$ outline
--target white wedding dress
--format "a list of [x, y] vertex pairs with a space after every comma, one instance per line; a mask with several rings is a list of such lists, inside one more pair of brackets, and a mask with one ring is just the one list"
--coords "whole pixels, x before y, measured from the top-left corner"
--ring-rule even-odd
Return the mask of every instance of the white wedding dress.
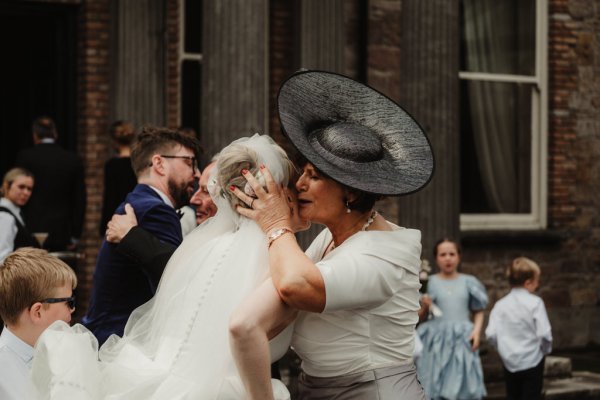
[[[113, 335], [97, 352], [97, 341], [87, 329], [80, 325], [69, 327], [63, 322], [54, 323], [40, 338], [36, 345], [32, 373], [35, 398], [42, 399], [168, 400], [189, 399], [245, 399], [246, 395], [229, 348], [228, 322], [231, 313], [253, 290], [268, 277], [268, 257], [266, 236], [254, 222], [238, 215], [220, 193], [220, 189], [212, 178], [211, 193], [219, 210], [215, 216], [188, 235], [169, 261], [154, 298], [134, 311], [127, 324], [123, 339]], [[259, 154], [259, 162], [267, 165], [277, 181], [286, 184], [287, 175], [283, 160], [274, 148], [274, 142], [267, 136], [254, 135], [231, 143], [252, 148]], [[287, 349], [292, 331], [291, 326], [271, 342], [271, 356], [273, 360], [280, 358]], [[290, 395], [282, 381], [272, 380], [276, 399], [289, 399]]]

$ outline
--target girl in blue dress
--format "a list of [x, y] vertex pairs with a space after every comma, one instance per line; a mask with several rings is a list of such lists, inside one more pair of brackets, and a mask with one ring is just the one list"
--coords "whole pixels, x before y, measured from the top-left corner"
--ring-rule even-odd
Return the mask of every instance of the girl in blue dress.
[[[481, 364], [478, 351], [484, 316], [483, 312], [488, 302], [486, 291], [480, 281], [473, 276], [457, 272], [461, 254], [459, 245], [452, 240], [442, 239], [434, 246], [434, 255], [440, 272], [430, 277], [427, 287], [427, 294], [423, 296], [420, 316], [426, 321], [420, 324], [417, 330], [424, 347], [417, 365], [419, 379], [425, 390], [427, 397], [431, 399], [480, 399], [486, 395]], [[431, 308], [433, 312], [432, 319], [426, 320]], [[469, 318], [473, 315], [473, 321]]]

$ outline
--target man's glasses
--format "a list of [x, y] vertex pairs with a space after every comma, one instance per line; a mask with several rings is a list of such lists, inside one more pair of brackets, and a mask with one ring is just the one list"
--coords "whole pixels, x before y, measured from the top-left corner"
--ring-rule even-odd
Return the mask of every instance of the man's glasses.
[[54, 298], [47, 298], [43, 300], [40, 301], [40, 303], [44, 303], [51, 304], [57, 303], [66, 302], [69, 308], [73, 310], [74, 308], [75, 310], [75, 296], [70, 296], [72, 297]]
[[167, 158], [171, 158], [175, 159], [177, 158], [187, 160], [186, 164], [191, 167], [193, 172], [194, 172], [199, 169], [196, 157], [191, 156], [187, 156], [167, 155], [159, 155], [162, 157]]

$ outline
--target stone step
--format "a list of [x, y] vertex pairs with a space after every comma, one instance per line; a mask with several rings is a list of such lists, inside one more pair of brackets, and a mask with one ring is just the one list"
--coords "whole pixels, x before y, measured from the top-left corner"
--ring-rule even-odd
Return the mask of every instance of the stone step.
[[547, 356], [545, 362], [544, 376], [548, 378], [567, 378], [571, 377], [572, 373], [572, 363], [570, 358], [566, 357], [551, 356]]
[[[545, 365], [544, 376], [548, 378], [567, 378], [571, 376], [572, 372], [572, 363], [570, 358], [550, 355], [546, 357]], [[482, 357], [482, 364], [484, 372], [484, 377], [485, 381], [490, 383], [504, 380], [503, 365], [498, 355], [494, 352], [491, 352]]]
[[[574, 371], [571, 378], [545, 378], [544, 385], [545, 400], [600, 400], [600, 374], [584, 371]], [[506, 399], [504, 382], [493, 382], [491, 383], [486, 383], [486, 388], [488, 392], [487, 400], [497, 400]]]

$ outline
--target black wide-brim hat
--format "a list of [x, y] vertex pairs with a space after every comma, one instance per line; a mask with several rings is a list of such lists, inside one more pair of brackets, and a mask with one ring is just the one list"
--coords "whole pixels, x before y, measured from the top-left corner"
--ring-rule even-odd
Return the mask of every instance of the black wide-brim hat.
[[321, 71], [300, 71], [289, 78], [282, 84], [278, 96], [278, 111], [283, 132], [303, 156], [318, 169], [333, 179], [349, 187], [370, 193], [385, 195], [403, 195], [413, 193], [423, 188], [432, 178], [434, 167], [434, 159], [429, 141], [422, 128], [407, 112], [389, 98], [372, 88], [342, 75]]

